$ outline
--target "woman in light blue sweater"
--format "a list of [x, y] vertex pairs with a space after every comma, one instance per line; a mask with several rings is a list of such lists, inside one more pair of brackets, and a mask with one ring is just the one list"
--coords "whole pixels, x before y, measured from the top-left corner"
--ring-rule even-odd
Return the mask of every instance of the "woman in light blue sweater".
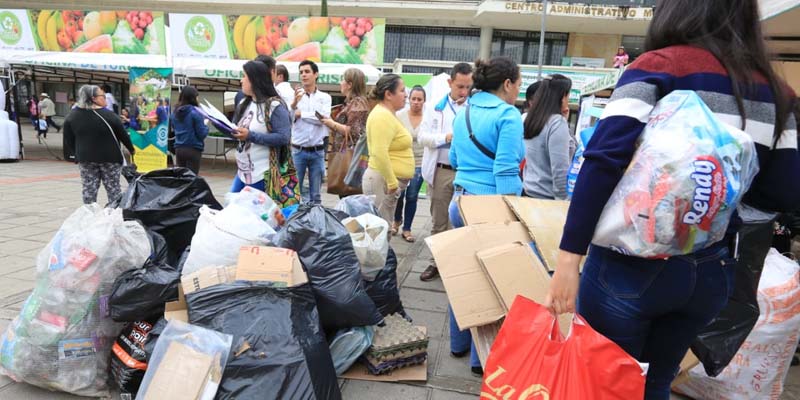
[[[522, 184], [519, 174], [519, 166], [524, 156], [522, 137], [523, 128], [519, 113], [513, 105], [517, 99], [522, 81], [519, 67], [510, 58], [500, 57], [486, 61], [476, 60], [473, 76], [474, 88], [480, 91], [469, 99], [467, 107], [458, 113], [453, 124], [453, 136], [449, 156], [453, 168], [457, 170], [454, 182], [455, 192], [449, 208], [450, 224], [455, 228], [463, 227], [464, 223], [457, 206], [457, 199], [463, 195], [520, 195]], [[450, 309], [450, 350], [453, 357], [461, 357], [471, 352], [470, 363], [472, 374], [482, 377], [483, 371], [472, 341], [469, 330], [460, 331], [453, 314]]]
[[523, 174], [524, 194], [530, 197], [545, 199], [557, 199], [562, 200], [567, 198], [567, 175], [575, 150], [575, 142], [569, 131], [568, 123], [564, 116], [564, 110], [568, 110], [568, 99], [572, 84], [570, 78], [557, 74], [542, 80], [539, 87], [531, 101], [529, 111], [526, 115], [524, 125], [524, 137], [526, 162]]

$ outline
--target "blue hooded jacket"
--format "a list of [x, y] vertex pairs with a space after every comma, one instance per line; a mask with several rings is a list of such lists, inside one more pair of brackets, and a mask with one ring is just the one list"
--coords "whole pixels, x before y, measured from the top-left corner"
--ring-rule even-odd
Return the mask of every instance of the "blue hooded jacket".
[[193, 106], [189, 105], [184, 105], [177, 109], [171, 117], [171, 123], [174, 129], [175, 135], [175, 147], [190, 147], [203, 151], [204, 147], [204, 140], [208, 134], [208, 128], [204, 123], [203, 118], [199, 113], [195, 111]]

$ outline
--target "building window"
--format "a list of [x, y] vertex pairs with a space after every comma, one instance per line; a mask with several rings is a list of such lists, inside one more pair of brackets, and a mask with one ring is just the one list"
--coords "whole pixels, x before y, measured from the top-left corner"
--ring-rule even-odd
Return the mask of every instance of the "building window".
[[621, 44], [625, 49], [630, 58], [629, 62], [631, 62], [644, 52], [645, 44], [645, 36], [635, 36], [623, 35], [622, 39]]
[[[540, 33], [536, 32], [505, 30], [495, 30], [493, 33], [491, 57], [506, 56], [520, 64], [538, 64], [538, 60]], [[569, 37], [569, 33], [546, 32], [544, 44], [544, 65], [560, 65], [562, 57], [566, 56]]]
[[386, 34], [384, 56], [384, 62], [393, 63], [397, 58], [406, 59], [425, 60], [458, 61], [472, 62], [478, 56], [480, 43], [480, 29], [460, 28], [421, 27], [415, 26], [394, 26], [388, 25], [386, 29]]

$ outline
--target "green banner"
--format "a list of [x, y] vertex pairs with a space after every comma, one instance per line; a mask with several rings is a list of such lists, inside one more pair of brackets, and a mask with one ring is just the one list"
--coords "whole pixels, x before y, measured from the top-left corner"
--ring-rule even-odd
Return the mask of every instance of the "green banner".
[[170, 30], [175, 57], [251, 60], [260, 55], [274, 56], [279, 62], [297, 62], [308, 59], [316, 62], [350, 64], [378, 64], [383, 62], [385, 27], [385, 18], [344, 17], [300, 17], [257, 15], [230, 15], [170, 14]]
[[137, 68], [131, 68], [129, 74], [132, 109], [137, 111], [130, 117], [135, 119], [141, 129], [135, 130], [129, 127], [129, 133], [135, 149], [134, 162], [140, 172], [147, 172], [167, 167], [168, 137], [168, 130], [170, 110], [169, 100], [171, 92], [172, 68], [153, 69]]
[[29, 19], [36, 43], [37, 50], [41, 51], [98, 53], [166, 55], [166, 46], [164, 13], [145, 11], [102, 11], [80, 10], [28, 10]]

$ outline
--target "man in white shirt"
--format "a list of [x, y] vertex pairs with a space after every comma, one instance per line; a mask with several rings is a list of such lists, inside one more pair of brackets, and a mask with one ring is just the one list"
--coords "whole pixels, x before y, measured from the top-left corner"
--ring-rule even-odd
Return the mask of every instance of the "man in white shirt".
[[[294, 111], [294, 124], [292, 134], [292, 154], [301, 190], [301, 194], [306, 200], [315, 204], [321, 204], [321, 187], [324, 171], [325, 149], [324, 140], [329, 134], [328, 128], [322, 124], [321, 119], [330, 118], [332, 100], [330, 95], [320, 91], [317, 87], [317, 81], [319, 74], [319, 68], [313, 61], [305, 60], [299, 64], [299, 71], [302, 88], [296, 89], [291, 107]], [[309, 181], [309, 190], [305, 191], [302, 184], [308, 171]]]
[[[47, 93], [41, 93], [40, 98], [39, 106], [40, 112], [40, 117], [46, 120], [47, 125], [56, 128], [57, 132], [60, 132], [61, 128], [52, 118], [56, 114], [55, 105]], [[46, 131], [43, 136], [46, 138]]]
[[[276, 90], [288, 107], [292, 106], [294, 99], [295, 92], [292, 88], [289, 82], [289, 73], [287, 69], [284, 65], [277, 65], [274, 71], [274, 82]], [[293, 111], [290, 107], [289, 112]]]
[[103, 84], [103, 89], [105, 92], [106, 104], [105, 108], [110, 111], [116, 113], [117, 111], [115, 107], [117, 106], [117, 103], [112, 93], [112, 89], [109, 84], [105, 84], [104, 86]]
[[[449, 155], [450, 144], [453, 134], [453, 122], [457, 113], [464, 108], [472, 86], [472, 66], [467, 63], [459, 63], [454, 66], [448, 81], [451, 89], [449, 94], [440, 99], [431, 99], [435, 101], [424, 114], [424, 118], [419, 133], [418, 140], [424, 147], [422, 166], [422, 175], [428, 186], [428, 192], [431, 197], [430, 211], [432, 216], [433, 224], [431, 236], [450, 229], [448, 208], [454, 192], [453, 182], [456, 172], [450, 164]], [[421, 281], [429, 281], [435, 279], [439, 275], [433, 258], [430, 265], [420, 276]]]

